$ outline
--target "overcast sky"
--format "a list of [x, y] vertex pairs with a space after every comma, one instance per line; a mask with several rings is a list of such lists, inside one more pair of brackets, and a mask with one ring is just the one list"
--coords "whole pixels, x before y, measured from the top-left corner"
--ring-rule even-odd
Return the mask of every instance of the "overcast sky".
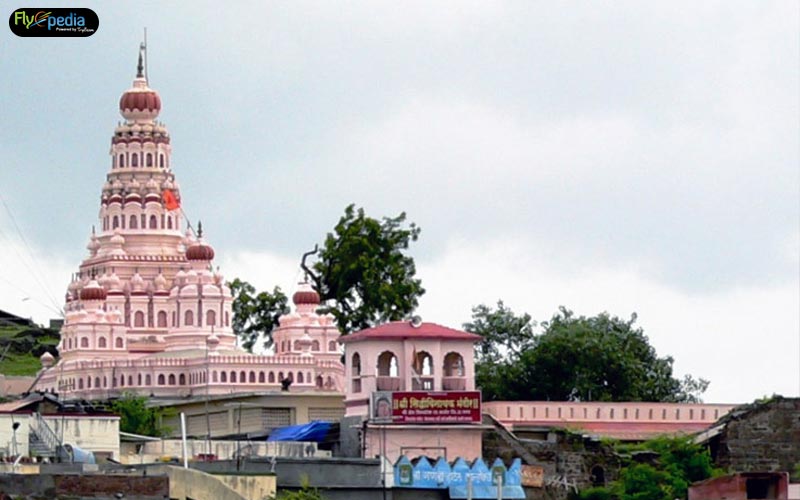
[[322, 240], [351, 202], [376, 218], [406, 212], [423, 230], [411, 252], [426, 290], [419, 309], [423, 319], [456, 327], [469, 320], [472, 306], [502, 299], [517, 312], [547, 321], [561, 304], [585, 316], [605, 311], [626, 318], [634, 311], [659, 354], [674, 356], [676, 372], [710, 379], [707, 402], [739, 403], [775, 393], [797, 396], [800, 389], [800, 115], [798, 104], [800, 17], [797, 2], [465, 2], [181, 2], [82, 2], [99, 14], [100, 30], [90, 38], [18, 38], [6, 29], [0, 50], [0, 193], [9, 210], [0, 205], [0, 308], [42, 321], [52, 315], [81, 259], [98, 211], [119, 96], [132, 83], [143, 26], [148, 28], [150, 85], [161, 93], [163, 120], [172, 134], [173, 170], [181, 184], [185, 211], [194, 220], [201, 219], [226, 277], [242, 277], [262, 289], [278, 285], [292, 293], [301, 254]]

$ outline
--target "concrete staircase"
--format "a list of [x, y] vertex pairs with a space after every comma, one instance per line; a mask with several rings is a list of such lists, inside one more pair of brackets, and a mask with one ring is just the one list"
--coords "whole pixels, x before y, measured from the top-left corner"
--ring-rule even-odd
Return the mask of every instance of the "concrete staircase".
[[58, 447], [60, 446], [60, 441], [56, 435], [39, 413], [34, 413], [31, 418], [31, 425], [29, 429], [29, 438], [28, 442], [29, 450], [29, 454], [32, 456], [46, 457], [52, 459], [56, 457]]

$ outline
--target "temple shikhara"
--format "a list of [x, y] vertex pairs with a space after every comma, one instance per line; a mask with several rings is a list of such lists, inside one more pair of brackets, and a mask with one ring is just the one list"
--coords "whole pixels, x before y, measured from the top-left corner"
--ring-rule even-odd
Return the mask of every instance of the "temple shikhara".
[[196, 232], [187, 228], [180, 206], [183, 193], [172, 169], [170, 137], [166, 126], [157, 120], [162, 107], [159, 94], [148, 86], [140, 53], [138, 71], [132, 87], [121, 95], [119, 109], [124, 120], [114, 131], [110, 147], [111, 164], [101, 191], [99, 219], [87, 245], [88, 253], [68, 287], [57, 365], [47, 352], [40, 358], [44, 367], [36, 383], [36, 390], [56, 392], [67, 398], [104, 399], [129, 392], [150, 396], [180, 397], [278, 390], [291, 384], [292, 391], [343, 393], [344, 369], [340, 361], [339, 334], [331, 316], [315, 313], [321, 298], [308, 284], [300, 284], [293, 296], [294, 312], [281, 317], [279, 328], [274, 331], [275, 355], [255, 355], [238, 348], [232, 327], [232, 296], [223, 276], [213, 268], [214, 250], [204, 239], [200, 223]]

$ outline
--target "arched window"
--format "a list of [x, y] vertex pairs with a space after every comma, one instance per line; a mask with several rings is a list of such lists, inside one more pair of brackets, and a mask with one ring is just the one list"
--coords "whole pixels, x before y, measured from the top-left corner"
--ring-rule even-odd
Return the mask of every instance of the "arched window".
[[147, 374], [145, 377], [145, 385], [147, 386], [151, 386], [152, 384], [152, 380], [151, 375]]
[[445, 377], [461, 377], [465, 376], [465, 371], [463, 358], [458, 352], [450, 352], [445, 357], [443, 371]]
[[100, 379], [99, 377], [95, 377], [95, 384], [94, 384], [96, 388], [99, 388], [101, 386]]
[[245, 371], [242, 371], [241, 370], [239, 379], [240, 383], [245, 383], [247, 380], [247, 375]]
[[86, 382], [88, 390], [92, 388], [92, 379], [91, 377], [87, 377]]
[[293, 373], [291, 372], [289, 372], [287, 376], [288, 380], [293, 383], [295, 378]]
[[157, 317], [157, 326], [161, 328], [163, 328], [167, 327], [167, 315], [166, 311], [162, 311], [164, 310], [158, 312]]
[[296, 351], [296, 352], [301, 350], [300, 344], [299, 340], [295, 340], [293, 344], [293, 350]]
[[146, 229], [147, 227], [147, 221], [146, 214], [142, 214], [140, 215], [141, 221], [141, 227], [142, 229]]
[[179, 376], [179, 385], [186, 385], [186, 379], [185, 374], [181, 373]]
[[104, 388], [107, 387], [107, 377], [104, 376], [103, 379], [102, 385]]
[[298, 372], [297, 381], [299, 384], [304, 383], [304, 376], [302, 372]]
[[133, 153], [131, 159], [131, 166], [134, 167], [138, 167], [138, 153]]
[[214, 382], [214, 383], [218, 382], [218, 376], [217, 371], [213, 371], [212, 374], [212, 382]]
[[125, 167], [125, 158], [124, 154], [120, 153], [119, 156], [119, 167]]
[[152, 153], [147, 153], [146, 158], [146, 166], [148, 167], [152, 167], [153, 165], [153, 160]]
[[193, 311], [191, 310], [187, 310], [185, 311], [184, 322], [184, 326], [193, 326]]
[[316, 377], [316, 387], [318, 388], [322, 388], [323, 386], [323, 377], [320, 375]]
[[129, 225], [129, 229], [137, 229], [138, 227], [137, 217], [136, 215], [132, 215], [130, 216]]
[[249, 374], [249, 380], [248, 378], [249, 383], [255, 383], [256, 381], [256, 376], [254, 371], [251, 371]]
[[281, 370], [278, 374], [278, 381], [281, 382], [284, 380], [284, 375], [282, 371]]
[[265, 373], [262, 371], [263, 372], [259, 372], [259, 378], [258, 382], [263, 384], [264, 382], [265, 384]]
[[116, 215], [114, 215], [112, 221], [112, 229], [115, 229], [119, 227], [119, 217]]
[[426, 376], [433, 375], [433, 359], [431, 355], [424, 351], [416, 353], [416, 357], [413, 362], [412, 368], [417, 374]]
[[81, 340], [81, 348], [88, 348], [89, 346], [89, 342], [87, 337], [82, 337]]
[[168, 379], [168, 383], [170, 386], [174, 386], [176, 382], [175, 375], [173, 374], [169, 374]]
[[142, 311], [136, 311], [134, 315], [134, 327], [138, 327], [140, 328], [144, 327], [144, 312]]
[[120, 376], [119, 385], [122, 387], [126, 386], [125, 385], [125, 379], [124, 375], [122, 375]]
[[268, 382], [271, 383], [275, 383], [275, 376], [274, 372], [269, 372], [268, 377]]
[[394, 377], [398, 376], [397, 359], [393, 352], [389, 351], [385, 351], [378, 356], [378, 376], [389, 376]]
[[115, 347], [118, 348], [123, 348], [123, 340], [121, 337], [117, 337], [115, 341]]
[[83, 389], [84, 387], [84, 383], [82, 378], [80, 379], [78, 379], [78, 387], [79, 389]]
[[133, 379], [131, 375], [129, 375], [128, 378], [128, 385], [131, 386], [133, 385]]
[[230, 374], [230, 382], [232, 383], [236, 383], [237, 381], [237, 375], [235, 371], [231, 371]]
[[149, 221], [149, 228], [152, 229], [157, 229], [158, 227], [158, 221], [156, 216], [155, 215], [151, 215]]
[[159, 155], [159, 166], [160, 168], [164, 168], [164, 157], [163, 153]]
[[137, 385], [141, 386], [142, 384], [142, 376], [143, 375], [139, 374], [137, 376]]
[[165, 385], [165, 378], [163, 374], [159, 374], [158, 377], [158, 385], [162, 386]]
[[167, 228], [169, 229], [173, 229], [172, 217], [167, 217]]
[[73, 343], [71, 338], [69, 338], [67, 342], [68, 348], [68, 350], [71, 350], [72, 348], [72, 343]]
[[[351, 368], [353, 377], [361, 375], [361, 362], [359, 353], [354, 353], [352, 357]], [[379, 369], [379, 375], [381, 374]]]
[[316, 351], [315, 352], [320, 350], [320, 344], [318, 340], [314, 340], [312, 341], [311, 350], [314, 351]]
[[227, 383], [227, 373], [223, 371], [220, 374], [220, 381], [223, 383]]
[[337, 351], [336, 341], [331, 340], [328, 344], [328, 350], [329, 352], [333, 352]]
[[206, 313], [206, 326], [216, 326], [216, 314], [214, 310], [208, 310]]

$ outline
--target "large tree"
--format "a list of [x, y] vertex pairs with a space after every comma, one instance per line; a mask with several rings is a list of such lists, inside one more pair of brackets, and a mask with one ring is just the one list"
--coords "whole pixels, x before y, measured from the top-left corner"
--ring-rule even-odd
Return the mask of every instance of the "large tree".
[[[602, 313], [593, 317], [576, 316], [566, 308], [562, 308], [550, 321], [542, 323], [543, 333], [534, 336], [530, 329], [530, 318], [526, 315], [518, 317], [500, 303], [496, 311], [482, 306], [473, 309], [473, 322], [464, 325], [467, 330], [483, 335], [501, 355], [482, 359], [481, 350], [487, 349], [481, 344], [478, 348], [477, 383], [484, 389], [485, 399], [534, 400], [627, 401], [669, 401], [686, 402], [697, 401], [708, 385], [707, 381], [686, 376], [682, 381], [672, 376], [672, 357], [658, 357], [641, 328], [635, 326], [636, 314], [625, 320]], [[510, 325], [515, 327], [501, 331], [492, 325], [503, 327]]]
[[242, 347], [251, 352], [261, 339], [265, 348], [272, 346], [272, 332], [279, 324], [280, 316], [289, 312], [288, 299], [279, 287], [275, 287], [272, 292], [264, 291], [257, 293], [255, 288], [249, 283], [236, 278], [228, 284], [233, 295], [233, 320], [232, 327], [234, 332], [240, 339]]
[[406, 253], [411, 242], [417, 240], [420, 230], [413, 222], [406, 225], [406, 214], [402, 213], [395, 217], [385, 217], [380, 220], [366, 216], [363, 209], [349, 205], [332, 232], [328, 234], [313, 266], [302, 265], [324, 302], [329, 300], [329, 305], [322, 307], [322, 311], [332, 313], [340, 330], [345, 334], [385, 322], [407, 318], [418, 305], [418, 299], [424, 292], [419, 279], [415, 278], [416, 270], [413, 258]]

